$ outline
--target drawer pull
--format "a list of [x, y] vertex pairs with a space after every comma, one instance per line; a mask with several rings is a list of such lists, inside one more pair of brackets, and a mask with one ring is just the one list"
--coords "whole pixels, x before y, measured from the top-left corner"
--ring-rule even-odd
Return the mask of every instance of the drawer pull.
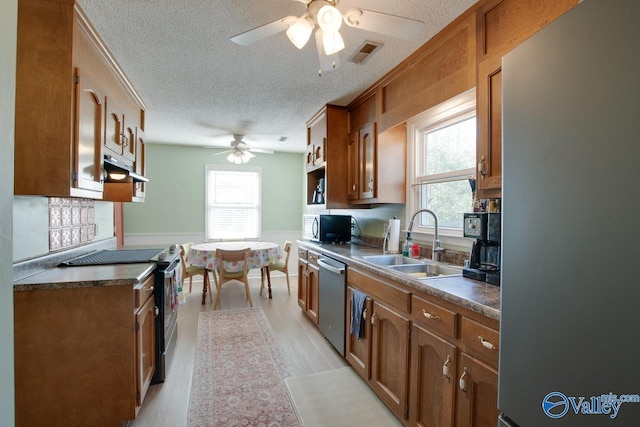
[[432, 320], [439, 320], [440, 318], [439, 316], [431, 314], [424, 309], [422, 309], [422, 312], [425, 318]]
[[465, 392], [467, 391], [467, 387], [466, 378], [465, 378], [468, 374], [467, 368], [465, 367], [461, 376], [459, 380], [459, 386], [462, 391]]
[[376, 324], [376, 320], [377, 314], [374, 312], [370, 319], [371, 325], [375, 325]]
[[481, 336], [478, 336], [478, 339], [483, 346], [488, 349], [492, 350], [496, 350], [498, 349], [495, 345], [488, 341], [484, 340], [485, 339]]
[[367, 318], [367, 309], [365, 308], [362, 313], [362, 317], [365, 321]]
[[443, 376], [444, 376], [449, 380], [450, 380], [449, 369], [449, 365], [451, 364], [451, 360], [450, 355], [447, 355], [447, 357], [444, 363], [442, 368]]

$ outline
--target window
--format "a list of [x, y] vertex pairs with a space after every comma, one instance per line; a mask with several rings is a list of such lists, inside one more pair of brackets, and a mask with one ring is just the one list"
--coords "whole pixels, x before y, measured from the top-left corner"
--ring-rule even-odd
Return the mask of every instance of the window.
[[261, 168], [238, 167], [222, 165], [206, 165], [206, 240], [241, 239], [259, 239], [261, 230]]
[[[471, 90], [460, 95], [415, 117], [408, 122], [408, 130], [410, 158], [416, 160], [408, 166], [407, 225], [417, 209], [428, 208], [438, 215], [441, 236], [462, 236], [463, 213], [472, 211], [472, 195], [469, 178], [475, 176], [476, 134], [475, 90]], [[434, 234], [434, 221], [432, 215], [422, 214], [416, 218], [413, 229], [415, 233]]]

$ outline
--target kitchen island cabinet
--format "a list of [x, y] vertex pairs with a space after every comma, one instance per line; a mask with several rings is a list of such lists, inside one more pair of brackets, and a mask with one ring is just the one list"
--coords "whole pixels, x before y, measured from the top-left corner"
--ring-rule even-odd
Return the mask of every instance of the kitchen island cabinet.
[[32, 195], [104, 199], [103, 191], [107, 185], [103, 157], [107, 154], [132, 170], [137, 159], [135, 128], [144, 129], [144, 104], [108, 49], [80, 7], [72, 0], [19, 0], [18, 5], [17, 60], [16, 75], [15, 169], [14, 190], [15, 195]]
[[153, 293], [153, 264], [129, 264], [108, 266], [55, 268], [15, 282], [14, 289], [16, 427], [27, 427], [59, 425], [72, 426], [118, 426], [136, 417], [155, 367], [154, 354], [154, 331], [155, 313]]

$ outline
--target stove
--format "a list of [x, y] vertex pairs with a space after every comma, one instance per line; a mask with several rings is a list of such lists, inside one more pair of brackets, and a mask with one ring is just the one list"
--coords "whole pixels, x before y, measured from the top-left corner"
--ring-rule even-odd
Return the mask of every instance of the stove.
[[116, 264], [139, 263], [146, 263], [161, 253], [164, 249], [161, 248], [157, 249], [138, 249], [116, 250], [101, 250], [68, 260], [60, 264], [63, 266], [79, 266], [102, 265]]

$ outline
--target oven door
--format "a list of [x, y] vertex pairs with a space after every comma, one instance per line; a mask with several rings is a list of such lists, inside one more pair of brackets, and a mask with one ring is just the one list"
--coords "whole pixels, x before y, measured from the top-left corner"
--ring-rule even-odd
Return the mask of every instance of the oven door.
[[168, 365], [174, 350], [177, 338], [178, 302], [176, 294], [178, 284], [175, 281], [175, 269], [181, 268], [179, 259], [175, 259], [171, 264], [159, 267], [156, 271], [154, 294], [156, 304], [159, 310], [158, 316], [156, 319], [156, 356], [157, 364], [155, 374], [151, 384], [163, 382], [166, 376]]

